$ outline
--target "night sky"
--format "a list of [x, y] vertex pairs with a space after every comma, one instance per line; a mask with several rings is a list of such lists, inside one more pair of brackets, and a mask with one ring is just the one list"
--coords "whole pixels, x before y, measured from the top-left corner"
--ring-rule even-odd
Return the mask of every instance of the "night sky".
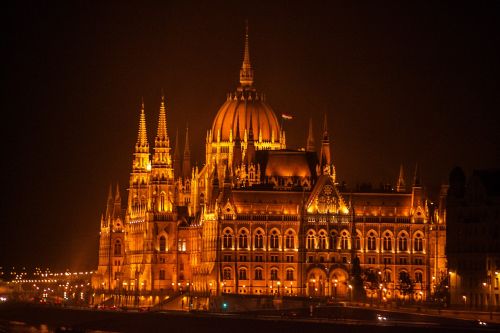
[[257, 90], [267, 93], [267, 99], [277, 114], [291, 113], [295, 118], [285, 124], [289, 148], [305, 147], [307, 121], [312, 115], [319, 143], [323, 114], [327, 112], [334, 160], [339, 178], [352, 187], [361, 182], [395, 182], [401, 162], [410, 182], [416, 162], [421, 167], [423, 182], [432, 194], [443, 183], [454, 166], [461, 165], [468, 174], [475, 169], [500, 166], [500, 79], [500, 11], [498, 2], [468, 3], [422, 2], [352, 3], [263, 1], [191, 2], [109, 2], [71, 1], [56, 5], [49, 1], [19, 2], [3, 10], [3, 136], [0, 266], [38, 265], [56, 270], [97, 268], [99, 218], [104, 209], [109, 184], [119, 182], [125, 195], [137, 133], [141, 96], [145, 101], [149, 139], [152, 147], [156, 130], [161, 88], [166, 92], [169, 135], [172, 141], [178, 128], [183, 147], [185, 125], [189, 123], [193, 163], [204, 164], [204, 136], [227, 93], [236, 89], [242, 57], [245, 19], [249, 19], [251, 56]]

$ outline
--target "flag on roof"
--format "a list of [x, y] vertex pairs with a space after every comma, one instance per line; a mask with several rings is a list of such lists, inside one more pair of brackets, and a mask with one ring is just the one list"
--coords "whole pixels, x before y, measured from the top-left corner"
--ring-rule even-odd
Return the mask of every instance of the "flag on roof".
[[284, 114], [284, 113], [280, 116], [284, 119], [289, 120], [293, 119], [293, 116], [288, 114]]

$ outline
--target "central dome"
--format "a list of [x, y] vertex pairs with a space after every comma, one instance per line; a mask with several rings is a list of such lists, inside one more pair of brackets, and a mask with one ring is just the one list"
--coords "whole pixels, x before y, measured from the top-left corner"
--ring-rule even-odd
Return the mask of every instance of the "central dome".
[[235, 138], [238, 130], [242, 140], [246, 129], [247, 133], [251, 126], [255, 140], [261, 140], [267, 142], [279, 142], [280, 136], [280, 128], [278, 120], [273, 110], [265, 100], [265, 96], [256, 92], [252, 89], [246, 89], [244, 90], [240, 88], [236, 93], [229, 94], [227, 100], [220, 108], [214, 120], [212, 127], [212, 137], [215, 142], [220, 134], [220, 141], [229, 141], [232, 129], [232, 137]]

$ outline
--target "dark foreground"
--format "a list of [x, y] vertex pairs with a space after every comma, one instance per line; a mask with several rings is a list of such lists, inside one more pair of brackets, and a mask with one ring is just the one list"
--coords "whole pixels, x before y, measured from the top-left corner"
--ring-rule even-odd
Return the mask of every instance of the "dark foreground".
[[[461, 332], [480, 331], [489, 332], [496, 331], [500, 328], [495, 325], [481, 326], [475, 321], [454, 320], [436, 317], [419, 316], [400, 318], [395, 314], [388, 315], [386, 320], [381, 320], [377, 318], [360, 320], [344, 317], [340, 319], [333, 315], [317, 318], [311, 317], [309, 313], [300, 310], [286, 313], [234, 314], [219, 314], [172, 312], [137, 312], [105, 311], [82, 309], [73, 309], [25, 304], [2, 304], [0, 308], [0, 332], [134, 332], [213, 332], [222, 333], [226, 332], [237, 333], [251, 332], [256, 333], [271, 332], [275, 333], [286, 332], [368, 332], [372, 333], [381, 332], [396, 332], [400, 333], [421, 332]], [[331, 314], [336, 313], [333, 308]]]

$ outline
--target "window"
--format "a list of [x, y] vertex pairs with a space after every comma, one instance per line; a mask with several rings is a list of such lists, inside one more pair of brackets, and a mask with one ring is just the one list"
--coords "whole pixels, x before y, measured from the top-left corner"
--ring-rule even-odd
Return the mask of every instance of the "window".
[[319, 249], [324, 250], [327, 248], [326, 235], [324, 232], [320, 232], [319, 237]]
[[272, 268], [270, 274], [271, 272], [271, 276], [270, 279], [273, 280], [278, 280], [278, 269], [274, 268]]
[[258, 230], [255, 235], [254, 244], [254, 248], [257, 249], [262, 249], [263, 247], [263, 235], [261, 230]]
[[159, 271], [159, 280], [165, 280], [165, 269], [164, 271], [163, 269]]
[[277, 262], [279, 261], [278, 256], [279, 255], [272, 255], [270, 256], [271, 262]]
[[293, 269], [287, 269], [286, 272], [286, 280], [289, 281], [293, 281], [294, 279], [294, 273]]
[[370, 232], [368, 238], [368, 242], [367, 247], [368, 245], [368, 250], [376, 250], [376, 240], [374, 232]]
[[247, 280], [247, 272], [246, 268], [240, 268], [239, 271], [239, 279], [242, 280]]
[[403, 271], [399, 273], [399, 281], [402, 282], [407, 282], [409, 280], [409, 276], [407, 272]]
[[247, 260], [247, 256], [245, 255], [240, 255], [240, 262], [246, 262]]
[[294, 236], [292, 231], [290, 231], [286, 234], [285, 239], [285, 247], [288, 249], [293, 249], [295, 247], [294, 244]]
[[359, 234], [357, 234], [354, 240], [355, 244], [355, 248], [356, 250], [360, 250], [361, 248], [361, 238]]
[[279, 238], [278, 234], [276, 230], [273, 230], [270, 237], [270, 248], [273, 249], [278, 249], [279, 247]]
[[166, 201], [165, 198], [165, 193], [162, 193], [160, 196], [160, 211], [166, 211], [165, 202]]
[[334, 250], [335, 248], [336, 250], [336, 246], [337, 234], [334, 232], [333, 231], [330, 235], [330, 249]]
[[344, 250], [348, 250], [349, 248], [349, 243], [348, 239], [349, 237], [348, 233], [344, 231], [343, 233], [342, 231], [341, 242], [341, 249]]
[[421, 234], [417, 234], [415, 237], [414, 242], [414, 250], [415, 252], [419, 252], [423, 251], [423, 241], [421, 237]]
[[159, 240], [159, 251], [161, 252], [165, 252], [166, 250], [166, 238], [163, 236], [161, 236]]
[[309, 250], [315, 249], [315, 245], [314, 234], [311, 230], [307, 236], [307, 243], [306, 245], [307, 249], [311, 249]]
[[291, 263], [294, 261], [294, 256], [292, 255], [287, 255], [286, 258], [286, 262]]
[[254, 281], [255, 280], [263, 280], [263, 276], [262, 272], [263, 272], [261, 268], [257, 268], [255, 271]]
[[263, 257], [262, 255], [259, 255], [255, 256], [255, 262], [263, 262]]
[[423, 279], [423, 275], [422, 272], [415, 272], [415, 282], [418, 283], [422, 283]]
[[231, 260], [231, 255], [224, 255], [223, 260], [223, 261], [228, 262], [232, 261]]
[[421, 258], [415, 258], [415, 264], [418, 265], [423, 265], [423, 259]]
[[375, 258], [373, 257], [368, 257], [368, 264], [375, 264]]
[[385, 274], [385, 282], [392, 282], [392, 275], [390, 271], [386, 271]]
[[344, 263], [348, 263], [347, 258], [348, 257], [342, 257], [342, 262]]
[[186, 239], [182, 238], [180, 240], [179, 238], [178, 245], [178, 251], [183, 252], [187, 251], [186, 250]]
[[120, 240], [116, 240], [114, 246], [114, 255], [121, 255], [121, 242]]
[[232, 243], [233, 237], [230, 230], [226, 230], [223, 236], [223, 247], [227, 249], [230, 248], [232, 248]]
[[239, 236], [239, 248], [242, 249], [247, 249], [248, 247], [248, 238], [247, 234], [245, 230], [242, 230]]
[[402, 234], [399, 238], [399, 251], [407, 251], [407, 239], [406, 235]]
[[383, 258], [384, 265], [390, 265], [392, 261], [391, 258], [387, 257], [385, 258]]
[[400, 265], [406, 265], [407, 263], [407, 258], [405, 257], [401, 257], [400, 260]]
[[224, 268], [223, 273], [223, 279], [226, 280], [230, 280], [231, 278], [231, 269], [229, 268]]
[[313, 256], [309, 256], [308, 258], [308, 262], [311, 263], [314, 261], [313, 258]]
[[391, 251], [392, 249], [392, 243], [391, 234], [388, 232], [387, 231], [384, 235], [383, 242], [383, 247], [384, 251]]

